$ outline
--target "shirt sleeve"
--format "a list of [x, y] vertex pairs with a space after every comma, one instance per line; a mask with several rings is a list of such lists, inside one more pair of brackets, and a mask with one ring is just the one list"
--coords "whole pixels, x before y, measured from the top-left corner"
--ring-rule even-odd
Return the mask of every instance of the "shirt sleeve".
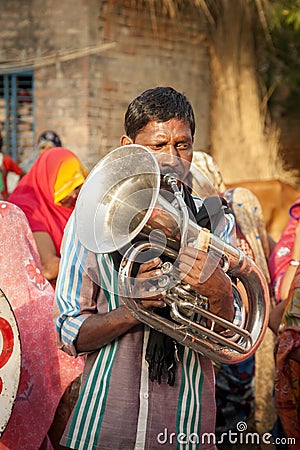
[[221, 230], [219, 235], [222, 240], [231, 245], [236, 246], [236, 236], [235, 219], [233, 214], [231, 213], [225, 213], [224, 216], [224, 225], [223, 230]]
[[97, 263], [95, 255], [82, 246], [78, 239], [74, 224], [74, 212], [70, 218], [66, 226], [61, 248], [61, 257], [60, 268], [57, 280], [55, 295], [57, 304], [59, 308], [59, 315], [56, 319], [56, 328], [58, 335], [58, 346], [67, 353], [77, 357], [77, 352], [74, 344], [77, 338], [78, 333], [84, 321], [92, 314], [97, 313], [97, 297], [100, 289], [97, 283]]
[[3, 164], [7, 172], [13, 172], [17, 174], [18, 175], [22, 175], [23, 173], [23, 169], [10, 157], [6, 155], [4, 158], [4, 160]]

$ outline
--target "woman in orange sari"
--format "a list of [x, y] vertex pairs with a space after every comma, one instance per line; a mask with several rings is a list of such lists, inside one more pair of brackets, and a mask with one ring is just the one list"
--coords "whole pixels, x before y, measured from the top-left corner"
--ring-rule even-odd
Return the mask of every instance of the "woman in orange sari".
[[74, 208], [79, 191], [87, 175], [87, 170], [80, 162], [74, 153], [67, 149], [58, 147], [47, 150], [41, 155], [26, 175], [24, 176], [10, 196], [8, 200], [21, 208], [24, 212], [28, 220], [36, 242], [41, 259], [43, 276], [54, 284], [57, 276], [60, 259], [60, 247], [64, 229], [67, 222]]

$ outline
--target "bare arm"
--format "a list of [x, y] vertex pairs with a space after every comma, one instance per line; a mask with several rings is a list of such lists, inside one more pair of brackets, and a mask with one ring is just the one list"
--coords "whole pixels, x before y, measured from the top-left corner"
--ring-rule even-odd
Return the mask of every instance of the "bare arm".
[[[283, 277], [280, 292], [280, 298], [283, 300], [287, 299], [291, 285], [293, 281], [298, 268], [298, 266], [294, 265], [289, 265]], [[293, 260], [300, 261], [300, 220], [296, 228], [295, 235], [295, 240], [292, 254], [291, 259]]]
[[[79, 331], [76, 342], [76, 348], [78, 353], [93, 351], [97, 349], [119, 337], [131, 329], [131, 328], [140, 323], [124, 305], [107, 313], [95, 314], [86, 319]], [[141, 265], [138, 277], [145, 279], [156, 277], [162, 274], [161, 270], [156, 268], [161, 262], [158, 257], [155, 259]], [[149, 309], [157, 307], [164, 307], [165, 303], [159, 298], [162, 296], [155, 296], [142, 301], [144, 307]]]
[[[269, 328], [277, 335], [282, 318], [287, 302], [287, 300], [285, 300], [281, 302], [271, 311], [269, 321]], [[298, 362], [300, 362], [300, 348], [296, 348], [289, 353], [289, 358], [294, 360]]]
[[131, 329], [131, 328], [139, 323], [125, 306], [123, 306], [104, 314], [96, 314], [87, 318], [81, 327], [76, 342], [76, 348], [79, 353], [92, 351], [98, 349], [117, 338]]
[[60, 258], [56, 255], [56, 251], [53, 240], [50, 235], [46, 232], [33, 232], [33, 235], [36, 242], [40, 257], [42, 266], [42, 272], [46, 279], [50, 281], [55, 280], [57, 277], [59, 268]]

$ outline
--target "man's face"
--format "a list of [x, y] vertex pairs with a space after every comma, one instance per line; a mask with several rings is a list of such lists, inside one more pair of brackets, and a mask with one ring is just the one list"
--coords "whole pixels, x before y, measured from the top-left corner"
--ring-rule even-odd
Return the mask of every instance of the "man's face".
[[[193, 140], [190, 128], [185, 122], [177, 119], [172, 119], [166, 122], [159, 122], [153, 121], [149, 122], [143, 130], [137, 135], [134, 143], [140, 145], [147, 147], [154, 153], [159, 165], [162, 174], [171, 173], [176, 173], [179, 181], [183, 181], [187, 175], [189, 171], [193, 153]], [[120, 141], [123, 145], [129, 142]]]
[[81, 185], [76, 188], [69, 194], [63, 199], [60, 201], [60, 205], [64, 206], [65, 207], [73, 209], [75, 206], [77, 198], [81, 189], [82, 185]]

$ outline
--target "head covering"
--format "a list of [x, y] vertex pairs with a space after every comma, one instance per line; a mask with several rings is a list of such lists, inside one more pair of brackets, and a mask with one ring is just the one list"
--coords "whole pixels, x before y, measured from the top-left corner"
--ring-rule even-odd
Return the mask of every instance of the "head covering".
[[[81, 358], [73, 359], [57, 348], [55, 328], [53, 324], [54, 290], [42, 274], [40, 260], [35, 241], [24, 213], [16, 206], [0, 200], [0, 218], [1, 262], [5, 270], [0, 270], [0, 285], [13, 311], [18, 327], [21, 345], [21, 372], [18, 390], [10, 419], [0, 440], [0, 449], [39, 449], [46, 435], [53, 420], [57, 406], [68, 385], [83, 371], [83, 362]], [[4, 390], [6, 388], [2, 370], [1, 375]]]
[[[271, 277], [271, 280], [274, 290], [276, 302], [280, 302], [280, 292], [282, 279], [291, 259], [291, 257], [294, 245], [296, 228], [298, 224], [298, 220], [290, 215], [288, 222], [282, 233], [281, 237], [275, 246], [271, 254], [268, 264]], [[290, 211], [293, 209], [293, 213], [296, 214], [296, 208], [291, 208], [300, 202], [300, 194], [299, 194], [296, 202], [291, 206]]]
[[267, 260], [270, 252], [268, 238], [263, 214], [261, 205], [258, 199], [249, 189], [238, 187], [236, 188], [228, 189], [222, 194], [232, 209], [235, 216], [238, 227], [248, 243], [253, 253], [253, 258], [264, 274], [268, 282], [270, 281], [270, 277], [267, 264]]
[[[226, 188], [219, 168], [217, 164], [211, 156], [205, 152], [201, 151], [195, 151], [193, 154], [193, 158], [190, 170], [191, 176], [191, 186], [195, 194], [199, 196], [211, 195], [211, 187], [207, 186], [206, 187], [207, 181], [211, 183], [214, 189], [219, 193], [224, 192]], [[200, 177], [202, 173], [205, 177]]]
[[[273, 399], [274, 377], [274, 340], [272, 332], [268, 329], [260, 346], [255, 353], [242, 363], [234, 365], [222, 365], [216, 376], [216, 386], [218, 410], [217, 432], [224, 431], [234, 427], [239, 420], [248, 421], [253, 413], [255, 421], [255, 432], [264, 433], [273, 428], [276, 418], [276, 410]], [[270, 280], [267, 263], [270, 251], [268, 237], [261, 205], [258, 199], [249, 189], [238, 187], [224, 191], [222, 195], [226, 199], [234, 214], [237, 226], [237, 246], [255, 261], [256, 265], [260, 268], [269, 284]]]
[[83, 183], [87, 174], [87, 170], [79, 161], [75, 154], [69, 150], [61, 147], [57, 147], [48, 150], [41, 155], [26, 175], [22, 178], [9, 198], [9, 201], [19, 206], [25, 213], [33, 232], [47, 232], [51, 236], [56, 248], [57, 255], [60, 255], [60, 247], [63, 234], [64, 228], [73, 210], [58, 204], [62, 199]]
[[51, 142], [53, 143], [53, 147], [62, 147], [62, 144], [60, 139], [56, 132], [55, 132], [51, 130], [46, 130], [40, 135], [37, 142], [38, 148], [39, 149], [47, 142]]
[[299, 220], [300, 218], [300, 199], [299, 199], [294, 203], [293, 203], [289, 209], [289, 215], [293, 218], [297, 220]]
[[69, 158], [61, 162], [57, 175], [56, 180], [54, 187], [54, 203], [59, 205], [62, 200], [67, 196], [75, 189], [82, 184], [83, 180], [82, 178], [83, 174], [86, 174], [86, 168], [83, 173], [82, 166], [80, 162], [77, 158]]

